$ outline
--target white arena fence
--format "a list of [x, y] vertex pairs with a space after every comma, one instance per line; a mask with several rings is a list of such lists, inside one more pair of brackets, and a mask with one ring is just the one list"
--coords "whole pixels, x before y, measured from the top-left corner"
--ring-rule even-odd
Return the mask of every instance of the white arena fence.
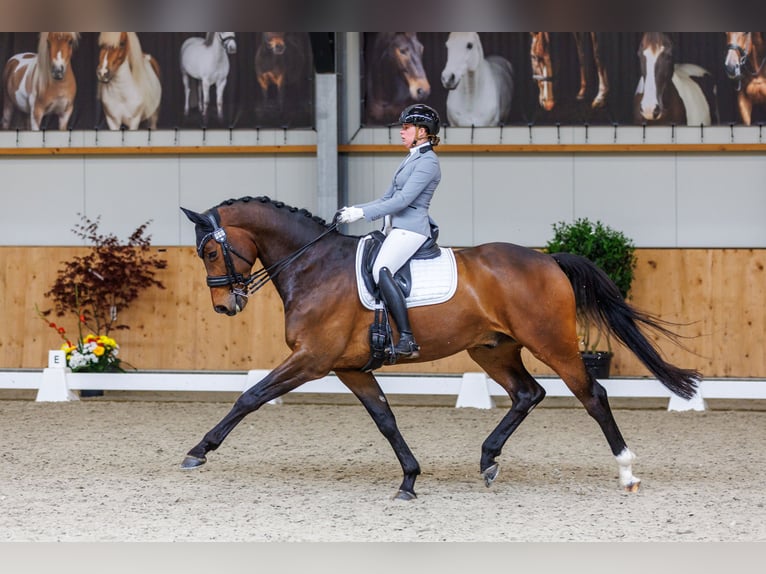
[[[44, 370], [0, 371], [0, 389], [38, 390], [36, 400], [42, 402], [79, 400], [75, 390], [195, 392], [200, 391], [242, 392], [255, 384], [268, 374], [269, 370], [255, 370], [239, 372], [149, 371], [103, 374], [99, 373], [72, 373], [68, 367], [50, 366]], [[706, 379], [701, 381], [697, 395], [688, 401], [672, 394], [655, 378], [611, 378], [600, 380], [610, 397], [639, 398], [667, 398], [669, 411], [706, 410], [705, 399], [766, 399], [766, 380], [744, 379]], [[484, 373], [469, 373], [458, 375], [394, 374], [375, 374], [386, 395], [415, 395], [456, 396], [456, 407], [494, 408], [493, 396], [507, 398], [505, 391]], [[311, 381], [296, 389], [295, 393], [323, 393], [346, 394], [351, 393], [336, 376], [331, 375]], [[549, 397], [569, 397], [573, 396], [561, 379], [549, 377], [537, 377]], [[51, 366], [58, 362], [51, 358]]]

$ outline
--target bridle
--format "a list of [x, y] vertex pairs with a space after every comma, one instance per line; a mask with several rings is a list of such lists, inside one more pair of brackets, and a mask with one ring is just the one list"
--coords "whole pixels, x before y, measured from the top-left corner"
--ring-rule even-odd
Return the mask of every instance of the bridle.
[[197, 247], [198, 256], [204, 259], [204, 247], [212, 238], [220, 245], [226, 269], [226, 275], [207, 276], [206, 282], [209, 287], [220, 287], [231, 286], [231, 292], [235, 295], [246, 298], [257, 291], [271, 280], [286, 267], [317, 242], [337, 228], [337, 222], [333, 222], [323, 233], [291, 254], [268, 267], [264, 267], [246, 277], [235, 270], [232, 254], [247, 263], [250, 269], [255, 263], [236, 251], [229, 242], [226, 231], [219, 223], [214, 213], [206, 213], [213, 230], [202, 236]]
[[752, 37], [748, 37], [749, 49], [746, 50], [738, 44], [727, 44], [727, 51], [734, 51], [738, 54], [739, 59], [734, 76], [729, 76], [733, 79], [737, 79], [739, 82], [737, 91], [740, 91], [742, 87], [742, 82], [743, 70], [746, 70], [749, 64], [753, 71], [749, 73], [754, 77], [759, 75], [766, 63], [766, 55], [758, 66], [757, 69], [749, 59], [749, 53], [752, 48]]
[[229, 52], [230, 48], [229, 49], [230, 44], [235, 43], [235, 37], [234, 33], [231, 33], [224, 35], [224, 33], [218, 32], [217, 35], [223, 46], [226, 51]]

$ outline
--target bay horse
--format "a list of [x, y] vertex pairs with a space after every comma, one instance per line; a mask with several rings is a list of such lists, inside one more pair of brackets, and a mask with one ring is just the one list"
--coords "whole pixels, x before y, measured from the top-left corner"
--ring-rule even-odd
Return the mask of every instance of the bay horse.
[[[554, 87], [556, 74], [551, 53], [551, 40], [549, 32], [530, 32], [531, 39], [530, 48], [530, 59], [533, 79], [538, 85], [538, 103], [543, 110], [550, 111], [556, 106], [556, 99]], [[591, 103], [593, 109], [603, 108], [606, 104], [606, 99], [609, 92], [609, 82], [606, 68], [601, 58], [601, 46], [596, 32], [573, 32], [578, 58], [580, 86], [576, 96], [577, 101], [584, 100], [588, 89], [588, 81], [585, 56], [585, 42], [590, 41], [598, 82], [598, 90]]]
[[96, 73], [98, 84], [98, 97], [101, 101], [109, 130], [118, 130], [124, 125], [131, 130], [136, 130], [144, 123], [152, 129], [156, 129], [158, 120], [162, 90], [159, 65], [155, 58], [143, 52], [138, 35], [134, 32], [101, 32], [98, 39], [99, 57]]
[[3, 76], [3, 86], [6, 92], [3, 105], [2, 128], [8, 129], [16, 109], [29, 116], [29, 129], [39, 131], [44, 115], [53, 114], [58, 117], [58, 130], [66, 130], [73, 111], [77, 87], [76, 80], [71, 63], [71, 59], [79, 40], [79, 32], [40, 32], [37, 53], [24, 52], [12, 56], [5, 65]]
[[696, 126], [712, 124], [712, 111], [715, 106], [711, 101], [714, 96], [708, 95], [698, 82], [706, 82], [709, 87], [707, 92], [713, 94], [712, 80], [708, 71], [694, 64], [674, 64], [672, 39], [667, 34], [656, 32], [645, 32], [639, 43], [638, 54], [640, 65], [640, 77], [634, 97], [633, 116], [634, 124], [672, 124]]
[[[180, 64], [182, 80], [184, 88], [184, 116], [188, 116], [190, 107], [190, 95], [195, 97], [203, 120], [207, 118], [211, 87], [215, 85], [216, 93], [216, 108], [219, 121], [223, 121], [223, 98], [229, 75], [230, 65], [228, 56], [236, 53], [237, 48], [235, 32], [208, 32], [204, 38], [198, 37], [192, 37], [185, 40], [180, 48]], [[191, 92], [191, 81], [196, 79], [198, 86], [196, 93]]]
[[264, 104], [276, 104], [279, 111], [284, 111], [285, 99], [289, 86], [298, 85], [306, 78], [308, 63], [311, 57], [310, 48], [310, 40], [308, 33], [286, 32], [264, 32], [255, 53], [255, 74]]
[[423, 66], [422, 56], [424, 48], [415, 32], [381, 32], [376, 34], [371, 50], [365, 56], [365, 81], [366, 85], [365, 98], [366, 120], [372, 124], [388, 124], [396, 121], [402, 109], [407, 105], [418, 102], [423, 102], [430, 96], [431, 87]]
[[766, 46], [762, 32], [726, 32], [727, 48], [726, 56], [724, 65], [727, 76], [731, 79], [737, 81], [737, 99], [739, 115], [744, 125], [751, 125], [753, 105], [763, 106], [766, 102], [766, 50]]
[[513, 92], [513, 67], [507, 59], [498, 55], [484, 56], [484, 51], [478, 32], [451, 32], [446, 42], [447, 50], [447, 61], [441, 73], [442, 86], [449, 91], [446, 102], [448, 125], [457, 126], [496, 126], [507, 123], [510, 115]]
[[[675, 336], [662, 321], [627, 305], [615, 284], [589, 260], [569, 253], [550, 255], [508, 243], [492, 243], [454, 251], [459, 279], [454, 296], [442, 304], [410, 308], [414, 334], [421, 346], [420, 357], [412, 362], [429, 362], [464, 350], [510, 395], [512, 407], [482, 445], [479, 469], [487, 487], [498, 477], [498, 457], [505, 442], [546, 393], [524, 366], [521, 354], [523, 346], [552, 368], [598, 423], [618, 463], [620, 482], [629, 491], [636, 491], [641, 481], [632, 473], [633, 453], [629, 450], [614, 419], [603, 387], [586, 371], [579, 351], [576, 318], [578, 311], [591, 317], [622, 341], [669, 390], [687, 399], [694, 395], [700, 374], [666, 363], [638, 326], [649, 327], [671, 338]], [[354, 266], [359, 237], [345, 235], [304, 209], [297, 209], [264, 197], [228, 200], [202, 213], [181, 208], [195, 227], [197, 251], [204, 263], [214, 311], [233, 317], [247, 306], [248, 294], [271, 280], [284, 305], [286, 342], [292, 352], [281, 364], [238, 398], [230, 412], [191, 449], [180, 466], [186, 470], [206, 463], [206, 455], [217, 448], [244, 417], [274, 399], [333, 371], [360, 401], [394, 450], [405, 475], [395, 498], [409, 500], [416, 497], [414, 485], [421, 468], [397, 427], [395, 417], [373, 373], [363, 370], [370, 356], [368, 331], [374, 312], [366, 309], [358, 298]], [[252, 272], [256, 259], [260, 260], [264, 269]]]

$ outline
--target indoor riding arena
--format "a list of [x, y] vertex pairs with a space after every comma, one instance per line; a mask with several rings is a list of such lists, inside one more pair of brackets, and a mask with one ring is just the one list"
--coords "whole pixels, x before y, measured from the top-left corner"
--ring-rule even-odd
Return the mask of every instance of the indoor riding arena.
[[[616, 555], [623, 543], [762, 542], [766, 539], [763, 474], [766, 463], [766, 203], [761, 65], [766, 39], [760, 32], [461, 33], [439, 32], [178, 32], [72, 33], [2, 32], [0, 56], [5, 66], [0, 171], [6, 201], [0, 213], [0, 437], [0, 542], [609, 543]], [[439, 258], [410, 261], [408, 313], [421, 356], [390, 358], [399, 328], [363, 280], [365, 242], [383, 228], [384, 219], [340, 223], [336, 213], [403, 190], [391, 178], [405, 165], [399, 113], [412, 104], [429, 106], [439, 117], [438, 142], [430, 142], [442, 174], [429, 206]], [[584, 363], [596, 351], [599, 364]]]

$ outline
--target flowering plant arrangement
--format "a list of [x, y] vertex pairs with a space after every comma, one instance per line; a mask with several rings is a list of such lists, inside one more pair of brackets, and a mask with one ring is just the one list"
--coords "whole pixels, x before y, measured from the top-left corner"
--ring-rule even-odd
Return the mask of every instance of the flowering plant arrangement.
[[76, 345], [64, 343], [61, 348], [65, 353], [67, 365], [71, 368], [73, 372], [84, 371], [96, 372], [123, 371], [120, 367], [120, 360], [117, 356], [119, 352], [119, 346], [115, 340], [105, 335], [88, 334], [84, 340], [78, 340]]
[[82, 335], [82, 326], [85, 321], [80, 322], [80, 334], [74, 343], [67, 337], [65, 328], [47, 320], [43, 314], [38, 310], [40, 317], [65, 340], [60, 349], [65, 352], [66, 364], [74, 372], [124, 372], [121, 366], [121, 360], [118, 356], [120, 347], [114, 339], [106, 335], [96, 335], [91, 333], [84, 337]]
[[[93, 220], [81, 215], [81, 222], [74, 227], [73, 232], [92, 246], [86, 254], [72, 258], [59, 269], [56, 280], [45, 296], [53, 300], [54, 308], [43, 311], [37, 310], [38, 315], [61, 336], [64, 342], [61, 348], [66, 354], [66, 364], [74, 371], [108, 372], [113, 371], [123, 372], [121, 363], [128, 364], [118, 358], [119, 346], [109, 335], [111, 330], [129, 329], [129, 325], [118, 323], [118, 311], [124, 309], [139, 296], [142, 291], [152, 286], [164, 289], [164, 285], [156, 276], [156, 272], [166, 268], [168, 262], [150, 251], [150, 237], [145, 234], [149, 222], [144, 223], [133, 232], [124, 244], [113, 234], [99, 233], [100, 217]], [[67, 336], [65, 329], [47, 318], [54, 311], [59, 318], [71, 313], [77, 317], [78, 337], [73, 343]]]

